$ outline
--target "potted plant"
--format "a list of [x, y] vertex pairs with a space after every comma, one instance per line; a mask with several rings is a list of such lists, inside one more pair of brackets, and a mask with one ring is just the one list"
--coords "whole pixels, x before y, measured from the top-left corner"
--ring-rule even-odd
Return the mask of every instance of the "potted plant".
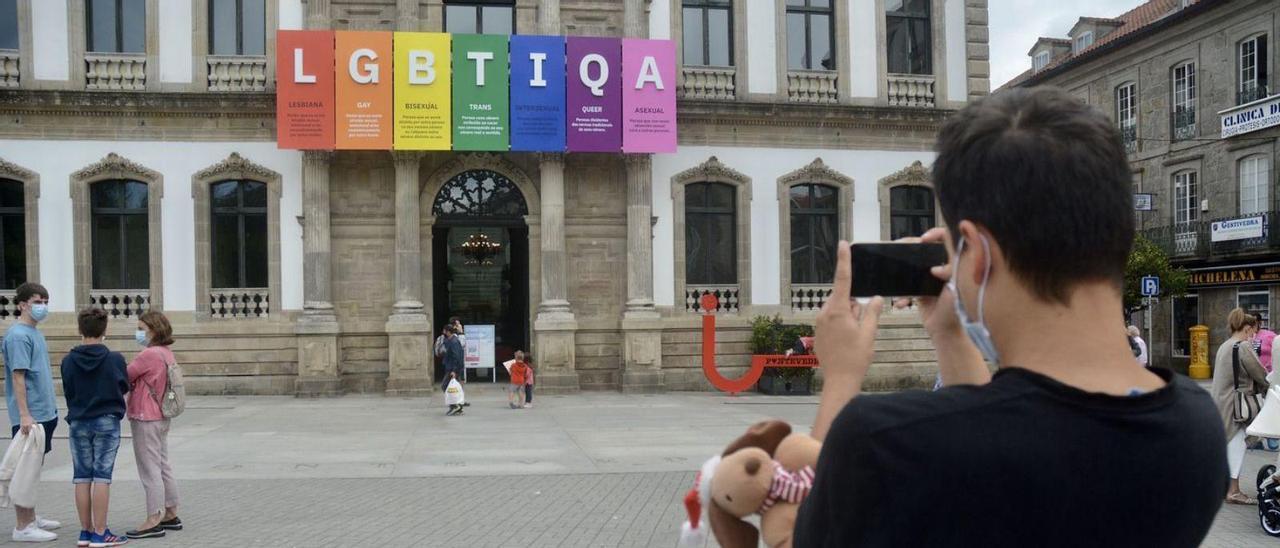
[[[780, 317], [769, 318], [761, 316], [753, 320], [750, 345], [754, 360], [762, 359], [772, 361], [793, 359], [786, 355], [788, 349], [793, 348], [801, 336], [811, 336], [813, 331], [810, 326], [798, 325], [784, 325]], [[770, 367], [766, 365], [756, 387], [761, 393], [773, 395], [805, 395], [812, 394], [814, 371], [812, 367]]]

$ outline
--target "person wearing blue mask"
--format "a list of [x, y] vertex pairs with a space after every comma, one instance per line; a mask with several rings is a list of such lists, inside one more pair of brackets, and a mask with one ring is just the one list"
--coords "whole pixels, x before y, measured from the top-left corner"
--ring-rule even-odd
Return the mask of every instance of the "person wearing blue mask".
[[[939, 390], [862, 395], [861, 385], [874, 359], [874, 342], [883, 300], [850, 301], [851, 251], [840, 242], [833, 290], [816, 322], [816, 352], [826, 382], [811, 435], [823, 441], [812, 490], [798, 512], [793, 546], [1198, 546], [1208, 532], [1228, 487], [1223, 427], [1209, 393], [1185, 377], [1163, 368], [1138, 368], [1123, 332], [1123, 276], [1135, 233], [1130, 165], [1117, 129], [1104, 114], [1057, 88], [1016, 88], [973, 102], [942, 124], [932, 178], [945, 226], [928, 232], [919, 240], [946, 243], [951, 261], [932, 270], [946, 285], [939, 296], [920, 299], [920, 313], [935, 348], [943, 385]], [[1150, 504], [1152, 492], [1171, 504]]]
[[[6, 331], [0, 348], [5, 364], [5, 388], [7, 408], [13, 437], [29, 433], [38, 422], [43, 428], [45, 440], [44, 450], [46, 455], [51, 451], [53, 433], [58, 424], [58, 418], [51, 364], [46, 340], [37, 325], [48, 317], [49, 292], [40, 284], [28, 282], [17, 287], [15, 297], [19, 314], [17, 321]], [[56, 540], [57, 535], [51, 531], [60, 527], [60, 523], [39, 517], [33, 508], [15, 506], [16, 522], [11, 539], [21, 542], [42, 542]]]

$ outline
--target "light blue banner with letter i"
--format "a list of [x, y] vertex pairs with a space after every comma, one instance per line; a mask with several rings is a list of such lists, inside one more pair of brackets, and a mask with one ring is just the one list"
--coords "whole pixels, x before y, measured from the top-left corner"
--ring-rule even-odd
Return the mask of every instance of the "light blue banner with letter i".
[[510, 144], [513, 151], [561, 152], [566, 149], [565, 37], [552, 36], [512, 35], [510, 39]]

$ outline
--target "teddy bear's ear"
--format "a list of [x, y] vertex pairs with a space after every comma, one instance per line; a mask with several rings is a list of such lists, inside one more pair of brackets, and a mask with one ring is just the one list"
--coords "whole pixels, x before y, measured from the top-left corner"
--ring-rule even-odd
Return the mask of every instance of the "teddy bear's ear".
[[771, 455], [775, 453], [776, 449], [783, 439], [791, 433], [791, 427], [786, 422], [774, 420], [760, 422], [753, 425], [741, 436], [733, 441], [721, 455], [727, 456], [745, 447], [759, 447]]
[[717, 541], [722, 548], [757, 548], [759, 540], [759, 532], [756, 527], [745, 521], [730, 514], [715, 504], [711, 504], [707, 509], [708, 519]]

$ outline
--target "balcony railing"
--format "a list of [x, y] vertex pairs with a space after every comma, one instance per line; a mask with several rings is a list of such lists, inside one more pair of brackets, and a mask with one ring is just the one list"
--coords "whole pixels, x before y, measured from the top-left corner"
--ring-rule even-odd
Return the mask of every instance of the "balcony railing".
[[837, 73], [833, 71], [822, 71], [792, 70], [787, 73], [788, 86], [787, 90], [789, 102], [828, 104], [834, 104], [838, 102], [837, 81]]
[[122, 289], [118, 290], [90, 290], [90, 306], [104, 309], [112, 319], [127, 318], [135, 318], [150, 308], [149, 290], [141, 289]]
[[265, 91], [267, 84], [267, 60], [265, 56], [212, 56], [207, 57], [208, 73], [208, 90], [213, 91]]
[[1242, 88], [1237, 94], [1237, 105], [1241, 105], [1265, 98], [1269, 95], [1268, 88], [1266, 82], [1259, 82], [1255, 83], [1251, 83]]
[[1124, 146], [1127, 153], [1136, 153], [1138, 149], [1137, 130], [1136, 125], [1129, 125], [1127, 126], [1121, 126], [1120, 130]]
[[11, 320], [16, 319], [21, 315], [17, 305], [16, 291], [10, 290], [0, 291], [0, 321]]
[[0, 88], [17, 88], [19, 85], [19, 50], [0, 49]]
[[888, 78], [888, 101], [890, 106], [915, 107], [929, 108], [935, 106], [935, 78], [931, 75], [912, 75], [890, 74]]
[[146, 77], [146, 54], [114, 53], [99, 53], [91, 52], [85, 54], [86, 72], [86, 89], [91, 90], [124, 91], [141, 91], [145, 89]]
[[793, 284], [791, 288], [791, 306], [793, 311], [804, 312], [815, 312], [821, 309], [827, 298], [831, 295], [832, 289], [830, 284]]
[[269, 316], [270, 306], [269, 290], [265, 288], [235, 288], [233, 289], [215, 289], [210, 292], [210, 308], [211, 316], [215, 318], [265, 318]]
[[688, 286], [685, 291], [685, 312], [699, 313], [704, 311], [701, 307], [701, 299], [703, 295], [710, 294], [716, 297], [718, 301], [718, 306], [715, 310], [707, 311], [714, 313], [737, 313], [739, 309], [739, 300], [740, 290], [737, 284], [730, 285], [708, 285]]
[[736, 96], [736, 69], [729, 67], [683, 66], [679, 90], [681, 98], [711, 100], [733, 100]]
[[1174, 113], [1173, 122], [1173, 131], [1174, 139], [1178, 140], [1191, 139], [1196, 136], [1196, 112], [1194, 107], [1178, 107]]
[[[1277, 251], [1280, 247], [1280, 231], [1270, 229], [1280, 216], [1280, 212], [1270, 211], [1216, 219], [1209, 221], [1202, 220], [1153, 228], [1142, 231], [1145, 236], [1172, 257], [1178, 258], [1203, 257]], [[1213, 242], [1213, 226], [1219, 223], [1261, 217], [1261, 236], [1249, 237]]]

